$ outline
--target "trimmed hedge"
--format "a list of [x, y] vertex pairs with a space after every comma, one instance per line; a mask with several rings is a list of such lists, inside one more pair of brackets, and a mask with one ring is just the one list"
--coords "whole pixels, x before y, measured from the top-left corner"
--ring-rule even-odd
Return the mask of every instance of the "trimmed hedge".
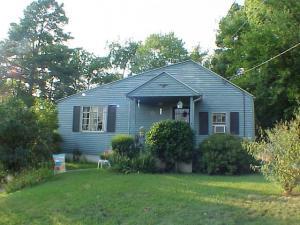
[[211, 174], [223, 174], [230, 175], [239, 174], [250, 173], [250, 165], [253, 161], [253, 159], [242, 146], [242, 139], [236, 136], [231, 135], [227, 134], [214, 134], [209, 137], [200, 144], [201, 161], [203, 168], [204, 172]]
[[131, 158], [135, 156], [139, 151], [140, 150], [135, 147], [135, 140], [132, 136], [123, 134], [120, 134], [113, 137], [111, 142], [112, 146], [112, 150], [119, 155]]

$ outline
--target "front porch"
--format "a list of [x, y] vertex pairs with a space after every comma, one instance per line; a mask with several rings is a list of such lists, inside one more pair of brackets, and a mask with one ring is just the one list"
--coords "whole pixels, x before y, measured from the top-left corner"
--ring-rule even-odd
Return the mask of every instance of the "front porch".
[[195, 106], [201, 99], [201, 97], [193, 96], [171, 96], [149, 97], [142, 96], [133, 99], [133, 103], [134, 105], [132, 114], [133, 114], [132, 133], [136, 135], [141, 127], [147, 131], [151, 127], [153, 123], [164, 120], [170, 119], [177, 120], [181, 120], [189, 123], [192, 129], [195, 129]]
[[190, 124], [191, 128], [195, 130], [195, 105], [201, 101], [202, 95], [184, 83], [178, 80], [170, 74], [163, 72], [135, 89], [127, 94], [131, 104], [134, 106], [129, 108], [133, 111], [129, 113], [129, 128], [131, 134], [137, 134], [140, 128], [143, 127], [147, 132], [153, 123], [163, 120], [171, 119], [182, 120]]

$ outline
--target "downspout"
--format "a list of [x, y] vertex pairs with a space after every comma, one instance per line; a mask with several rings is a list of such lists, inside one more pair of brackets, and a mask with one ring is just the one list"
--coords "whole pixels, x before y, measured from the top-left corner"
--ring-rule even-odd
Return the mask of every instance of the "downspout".
[[246, 120], [245, 122], [246, 118], [245, 111], [246, 111], [245, 108], [245, 93], [243, 93], [243, 118], [244, 116], [243, 123], [243, 127], [244, 125], [243, 129], [244, 137], [246, 137], [246, 129], [245, 131], [246, 125]]

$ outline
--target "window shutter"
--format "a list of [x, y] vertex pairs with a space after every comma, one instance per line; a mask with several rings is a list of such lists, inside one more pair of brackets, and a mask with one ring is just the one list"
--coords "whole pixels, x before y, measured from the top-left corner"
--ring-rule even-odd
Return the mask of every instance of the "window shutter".
[[107, 132], [115, 132], [116, 128], [116, 112], [117, 106], [115, 105], [110, 105], [108, 106], [107, 115]]
[[230, 112], [230, 133], [235, 135], [239, 135], [239, 112]]
[[80, 115], [81, 107], [79, 106], [74, 106], [73, 109], [73, 126], [72, 131], [75, 132], [79, 132], [80, 130]]
[[199, 134], [202, 135], [208, 135], [208, 112], [199, 112]]

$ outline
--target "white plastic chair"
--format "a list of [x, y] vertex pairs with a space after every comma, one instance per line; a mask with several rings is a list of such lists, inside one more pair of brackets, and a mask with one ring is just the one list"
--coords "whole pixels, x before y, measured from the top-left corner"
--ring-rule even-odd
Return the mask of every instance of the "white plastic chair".
[[111, 167], [111, 165], [109, 161], [108, 160], [104, 160], [100, 158], [98, 162], [98, 168], [97, 166], [98, 170], [101, 164], [101, 168], [103, 168], [103, 165], [108, 165], [106, 166]]

